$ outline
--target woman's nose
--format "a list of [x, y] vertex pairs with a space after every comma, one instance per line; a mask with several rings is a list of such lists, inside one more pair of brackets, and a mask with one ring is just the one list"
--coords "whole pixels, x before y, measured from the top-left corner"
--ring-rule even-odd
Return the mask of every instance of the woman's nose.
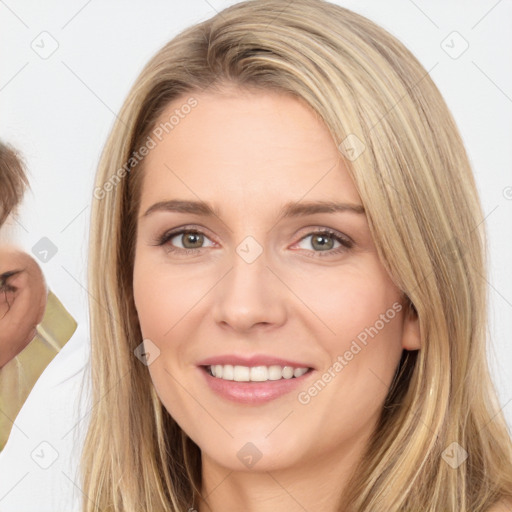
[[[254, 328], [270, 328], [284, 324], [286, 320], [289, 301], [289, 293], [285, 285], [276, 275], [276, 271], [270, 268], [265, 252], [260, 250], [258, 255], [255, 246], [241, 244], [233, 257], [232, 267], [215, 288], [215, 295], [213, 317], [216, 323], [225, 327], [230, 327], [237, 332], [247, 332]], [[248, 249], [244, 254], [243, 249]]]

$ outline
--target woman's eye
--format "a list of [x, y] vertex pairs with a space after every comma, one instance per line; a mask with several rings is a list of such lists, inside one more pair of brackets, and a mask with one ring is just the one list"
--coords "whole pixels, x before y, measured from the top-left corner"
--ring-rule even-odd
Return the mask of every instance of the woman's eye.
[[[301, 240], [297, 245], [299, 248], [318, 253], [327, 253], [327, 255], [337, 254], [353, 247], [353, 242], [348, 237], [344, 237], [332, 231], [319, 231], [317, 232], [311, 233], [301, 239]], [[324, 254], [315, 254], [315, 256], [324, 256]]]
[[[214, 245], [214, 243], [201, 232], [197, 230], [183, 229], [182, 230], [164, 234], [158, 242], [158, 245], [165, 245], [167, 250], [171, 252], [174, 251], [187, 251], [200, 249]], [[206, 241], [207, 245], [204, 245]]]

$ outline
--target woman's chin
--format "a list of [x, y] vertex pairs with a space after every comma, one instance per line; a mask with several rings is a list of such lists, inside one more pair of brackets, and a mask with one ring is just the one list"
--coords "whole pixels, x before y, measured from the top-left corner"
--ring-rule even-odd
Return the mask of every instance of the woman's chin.
[[254, 434], [250, 437], [235, 438], [226, 443], [213, 442], [200, 446], [203, 459], [208, 459], [212, 463], [232, 471], [243, 471], [262, 472], [284, 470], [301, 464], [304, 459], [304, 454], [298, 448], [306, 443], [291, 442], [287, 443], [281, 438], [277, 438], [270, 443], [263, 433], [259, 435]]

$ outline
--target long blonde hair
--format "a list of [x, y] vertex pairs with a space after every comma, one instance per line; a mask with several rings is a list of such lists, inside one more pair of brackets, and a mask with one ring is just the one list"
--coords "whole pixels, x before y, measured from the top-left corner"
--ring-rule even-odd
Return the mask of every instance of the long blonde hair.
[[[239, 3], [176, 36], [150, 60], [133, 86], [104, 149], [96, 178], [91, 225], [89, 282], [92, 355], [93, 408], [82, 458], [84, 511], [186, 511], [201, 490], [201, 452], [165, 410], [155, 394], [147, 368], [133, 355], [142, 338], [133, 299], [132, 279], [137, 211], [144, 163], [133, 156], [150, 137], [158, 117], [170, 102], [207, 89], [221, 91], [223, 84], [286, 92], [308, 103], [324, 121], [339, 148], [359, 192], [379, 255], [395, 284], [405, 293], [419, 318], [422, 340], [422, 350], [404, 353], [378, 427], [366, 453], [340, 501], [339, 511], [378, 512], [483, 512], [504, 496], [512, 496], [512, 446], [489, 374], [486, 356], [486, 296], [483, 217], [467, 155], [451, 114], [428, 73], [400, 42], [369, 20], [346, 9], [320, 0], [258, 0]], [[449, 463], [454, 451], [469, 457], [457, 467]]]

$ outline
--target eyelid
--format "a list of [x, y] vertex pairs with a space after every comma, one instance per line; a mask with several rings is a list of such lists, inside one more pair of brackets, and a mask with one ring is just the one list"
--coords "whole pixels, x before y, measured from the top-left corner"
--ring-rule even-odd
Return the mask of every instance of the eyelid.
[[0, 291], [15, 291], [17, 287], [14, 287], [8, 284], [9, 279], [14, 276], [20, 273], [22, 271], [20, 270], [13, 270], [11, 271], [7, 271], [0, 275]]
[[316, 225], [318, 226], [309, 226], [303, 229], [306, 234], [302, 236], [299, 240], [300, 241], [309, 236], [317, 234], [329, 234], [344, 241], [353, 245], [355, 244], [351, 237], [335, 229]]

